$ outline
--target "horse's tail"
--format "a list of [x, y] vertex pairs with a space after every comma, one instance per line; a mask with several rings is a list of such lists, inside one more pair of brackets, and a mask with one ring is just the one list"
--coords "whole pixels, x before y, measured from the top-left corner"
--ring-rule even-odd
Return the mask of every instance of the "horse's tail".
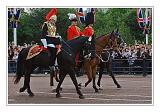
[[22, 52], [26, 49], [25, 48], [21, 50], [18, 56], [17, 62], [16, 73], [14, 84], [17, 84], [20, 80], [23, 75], [23, 63], [24, 65], [23, 61], [24, 57], [23, 53], [25, 52]]

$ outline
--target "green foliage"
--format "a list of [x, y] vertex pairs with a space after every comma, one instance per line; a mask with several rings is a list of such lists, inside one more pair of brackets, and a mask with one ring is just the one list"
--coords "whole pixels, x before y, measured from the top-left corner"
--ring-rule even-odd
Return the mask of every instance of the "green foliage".
[[[117, 28], [119, 28], [120, 33], [125, 42], [129, 44], [133, 44], [135, 39], [140, 41], [144, 41], [145, 43], [145, 35], [143, 34], [143, 30], [140, 29], [136, 20], [136, 9], [126, 8], [113, 8], [109, 9], [105, 9], [103, 10], [97, 9], [96, 16], [96, 22], [94, 26], [94, 29], [97, 37], [101, 35], [106, 34]], [[24, 9], [23, 11], [20, 19], [19, 26], [17, 29], [17, 36], [18, 44], [26, 43], [30, 43], [33, 40], [37, 42], [40, 42], [41, 34], [42, 31], [41, 30], [42, 25], [45, 20], [44, 18], [50, 10], [49, 8], [33, 8], [28, 11], [30, 12], [24, 12]], [[68, 18], [67, 14], [70, 13], [74, 13], [77, 11], [73, 8], [59, 8], [58, 11], [57, 18], [58, 16], [57, 27], [57, 33], [59, 33], [62, 37], [66, 39], [67, 34], [66, 33], [68, 26], [71, 24]], [[8, 29], [8, 35], [9, 41], [13, 41], [13, 31], [12, 29]], [[150, 29], [149, 37], [149, 41], [151, 44], [152, 40], [151, 37], [152, 33]], [[83, 26], [79, 24], [78, 25], [83, 31]]]
[[[135, 39], [141, 41], [145, 42], [145, 35], [143, 34], [143, 30], [139, 28], [139, 26], [136, 20], [137, 16], [136, 15], [136, 9], [124, 8], [115, 8], [111, 9], [107, 9], [109, 10], [106, 12], [102, 12], [101, 10], [96, 13], [96, 19], [95, 30], [98, 37], [106, 32], [110, 32], [115, 29], [118, 28], [119, 28], [120, 33], [122, 38], [123, 38], [125, 42], [129, 44], [133, 44]], [[151, 44], [151, 37], [152, 36], [149, 36], [150, 41], [149, 41]], [[151, 31], [150, 30], [150, 35], [151, 35]]]

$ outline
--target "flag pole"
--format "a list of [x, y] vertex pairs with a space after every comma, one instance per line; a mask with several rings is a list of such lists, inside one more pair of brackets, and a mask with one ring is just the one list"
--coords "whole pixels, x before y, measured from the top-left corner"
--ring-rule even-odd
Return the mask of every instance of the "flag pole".
[[[148, 21], [148, 8], [146, 8], [145, 13], [145, 24], [146, 30], [149, 30], [147, 29]], [[146, 43], [148, 46], [148, 33], [146, 33]], [[149, 31], [147, 31], [147, 32], [148, 32]]]
[[[15, 28], [13, 24], [13, 33], [14, 43], [17, 47], [17, 29], [16, 26]], [[16, 14], [16, 8], [12, 9], [14, 10], [14, 14]], [[16, 22], [15, 18], [13, 22]], [[12, 23], [15, 24], [17, 23]]]

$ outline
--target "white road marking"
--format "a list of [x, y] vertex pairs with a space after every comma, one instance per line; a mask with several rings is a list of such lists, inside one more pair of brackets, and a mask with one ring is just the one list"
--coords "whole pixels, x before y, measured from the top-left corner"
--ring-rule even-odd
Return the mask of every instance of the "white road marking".
[[14, 99], [8, 99], [8, 101], [12, 102], [16, 100]]
[[[99, 98], [86, 98], [84, 99], [90, 100], [94, 100], [107, 101], [114, 101], [112, 100], [117, 101], [119, 100], [120, 101], [129, 101], [142, 102], [149, 102], [153, 100], [139, 100], [125, 99], [113, 99]], [[78, 100], [79, 98], [65, 97], [60, 97], [63, 99], [74, 99]]]
[[[146, 97], [151, 98], [152, 98], [152, 96], [144, 95], [129, 95], [131, 94], [127, 95], [123, 95], [125, 94], [121, 95], [123, 94], [113, 95], [102, 94], [96, 93], [98, 94], [92, 93], [94, 94], [82, 94], [88, 96], [94, 95], [99, 96], [104, 96], [102, 95], [107, 96], [109, 96], [114, 97], [112, 96], [123, 97], [128, 97], [126, 96], [133, 97], [141, 97], [148, 98]], [[57, 94], [55, 93], [51, 93], [47, 92], [49, 93], [45, 92], [34, 92], [32, 93], [41, 94]], [[65, 95], [70, 94], [75, 94], [76, 96], [76, 92], [74, 93], [63, 93], [63, 92], [60, 94], [67, 94]], [[27, 92], [23, 92], [25, 94], [29, 94]], [[23, 93], [17, 92], [18, 94], [22, 94]]]

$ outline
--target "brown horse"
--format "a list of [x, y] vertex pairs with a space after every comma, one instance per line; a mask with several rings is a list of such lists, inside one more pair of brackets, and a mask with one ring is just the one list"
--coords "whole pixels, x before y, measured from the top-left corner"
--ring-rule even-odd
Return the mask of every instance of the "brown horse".
[[114, 49], [118, 47], [117, 41], [118, 39], [117, 32], [112, 31], [112, 33], [100, 36], [101, 37], [96, 38], [96, 42], [95, 46], [96, 50], [96, 58], [92, 59], [85, 59], [84, 62], [84, 69], [86, 72], [88, 79], [88, 80], [85, 84], [85, 88], [92, 80], [93, 78], [93, 87], [95, 90], [95, 92], [98, 92], [98, 89], [97, 89], [95, 81], [96, 77], [96, 68], [97, 66], [100, 62], [100, 58], [104, 48], [107, 46], [109, 46], [109, 47]]
[[[117, 42], [120, 42], [117, 40], [121, 40], [119, 38], [118, 31], [118, 29], [116, 32], [112, 31], [111, 33], [104, 35], [101, 36], [95, 39], [97, 40], [94, 40], [97, 42], [95, 43], [96, 53], [97, 57], [91, 60], [92, 59], [84, 59], [84, 70], [85, 70], [88, 77], [88, 81], [85, 84], [85, 88], [92, 80], [93, 78], [93, 87], [95, 90], [95, 92], [98, 92], [98, 90], [95, 83], [96, 73], [96, 68], [98, 64], [99, 66], [100, 62], [100, 58], [104, 48], [107, 46], [110, 46], [108, 47], [116, 49], [118, 46]], [[114, 75], [111, 76], [117, 86], [119, 87], [121, 86], [117, 83], [115, 82], [117, 82], [114, 77]], [[51, 79], [50, 82], [51, 85], [49, 86], [53, 86], [53, 77], [51, 74], [50, 79]], [[55, 73], [56, 78], [58, 74], [59, 73]], [[81, 86], [81, 83], [78, 85]]]

